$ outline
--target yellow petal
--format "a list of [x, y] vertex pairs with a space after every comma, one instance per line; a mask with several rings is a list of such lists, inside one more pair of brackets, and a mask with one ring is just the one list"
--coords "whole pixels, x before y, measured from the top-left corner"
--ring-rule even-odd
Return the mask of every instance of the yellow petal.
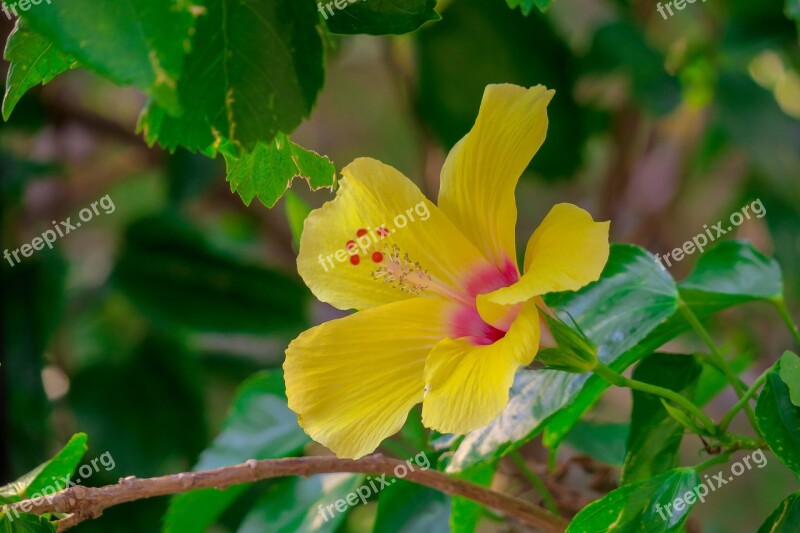
[[[341, 309], [364, 309], [420, 295], [444, 295], [457, 299], [468, 273], [488, 264], [480, 253], [417, 187], [397, 170], [376, 160], [364, 158], [355, 161], [345, 168], [336, 198], [310, 214], [305, 221], [298, 259], [298, 272], [318, 299]], [[358, 265], [351, 264], [351, 254], [358, 257]], [[366, 230], [366, 236], [358, 237], [359, 229]], [[348, 241], [357, 242], [348, 252]]]
[[436, 345], [429, 356], [425, 369], [426, 394], [423, 403], [422, 417], [424, 425], [444, 433], [463, 434], [484, 426], [497, 416], [506, 406], [516, 370], [520, 367], [531, 363], [538, 349], [540, 331], [537, 311], [533, 303], [527, 303], [503, 338], [490, 345], [477, 346], [464, 339], [446, 339]]
[[494, 265], [503, 267], [508, 259], [516, 265], [515, 228], [517, 213], [514, 192], [519, 178], [545, 139], [548, 122], [546, 108], [554, 93], [541, 86], [526, 89], [518, 85], [490, 85], [486, 88], [474, 127], [451, 151], [442, 170], [438, 204], [442, 210]]
[[340, 457], [356, 459], [375, 450], [382, 440], [400, 430], [410, 409], [422, 400], [424, 387], [423, 374], [426, 358], [434, 345], [445, 337], [445, 324], [451, 303], [435, 298], [414, 298], [377, 307], [317, 326], [303, 333], [288, 346], [284, 366], [288, 405], [298, 416], [299, 423], [310, 437], [329, 448]]
[[530, 238], [526, 249], [524, 274], [516, 284], [477, 297], [478, 309], [482, 317], [488, 322], [498, 315], [497, 307], [529, 300], [535, 296], [562, 291], [574, 291], [598, 279], [608, 259], [609, 253], [609, 222], [594, 222], [590, 214], [577, 206], [565, 203], [554, 206]]

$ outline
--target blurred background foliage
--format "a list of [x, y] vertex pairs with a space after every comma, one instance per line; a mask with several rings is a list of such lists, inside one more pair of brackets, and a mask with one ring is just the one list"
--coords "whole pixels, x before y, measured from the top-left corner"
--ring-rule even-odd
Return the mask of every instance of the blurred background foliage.
[[[150, 476], [224, 464], [249, 457], [277, 457], [318, 450], [299, 429], [281, 397], [283, 348], [304, 328], [342, 314], [315, 301], [296, 274], [293, 234], [307, 204], [318, 206], [332, 197], [330, 191], [310, 192], [302, 181], [272, 211], [255, 202], [246, 208], [225, 182], [225, 163], [179, 149], [173, 153], [149, 147], [134, 131], [145, 97], [135, 89], [119, 87], [79, 69], [23, 96], [10, 121], [0, 126], [2, 249], [14, 249], [108, 193], [117, 207], [16, 266], [2, 264], [2, 332], [0, 482], [13, 480], [53, 455], [75, 431], [89, 433], [89, 459], [109, 451], [117, 462], [114, 471], [98, 473], [85, 483], [98, 486], [128, 475]], [[399, 168], [435, 198], [439, 171], [449, 148], [471, 127], [486, 83], [503, 82], [556, 88], [547, 140], [518, 186], [520, 244], [555, 202], [572, 201], [611, 223], [612, 241], [637, 243], [654, 252], [667, 252], [759, 197], [767, 216], [751, 219], [731, 233], [780, 261], [794, 317], [800, 301], [800, 8], [794, 0], [740, 0], [697, 2], [664, 21], [652, 2], [627, 0], [556, 0], [544, 14], [527, 2], [513, 10], [501, 0], [444, 0], [436, 6], [443, 19], [401, 37], [335, 36], [328, 42], [325, 83], [312, 114], [292, 136], [299, 144], [328, 156], [339, 169], [358, 156], [371, 156]], [[165, 518], [166, 531], [232, 531], [304, 531], [305, 509], [316, 509], [320, 481], [292, 479], [227, 490], [225, 500], [202, 492], [169, 500], [147, 500], [107, 511], [101, 519], [82, 524], [76, 531], [150, 531]], [[476, 511], [468, 505], [449, 507], [445, 496], [401, 483], [381, 495], [382, 506], [361, 506], [324, 527], [332, 531], [446, 530], [448, 513]], [[753, 532], [794, 483], [773, 463], [763, 472], [750, 474], [695, 511], [708, 532]], [[630, 399], [624, 391], [612, 391], [572, 433], [558, 463], [580, 463], [584, 453], [614, 465], [624, 442]], [[727, 347], [756, 360], [747, 374], [752, 381], [790, 341], [783, 327], [760, 306], [726, 311], [715, 323]], [[610, 488], [608, 471], [588, 469], [570, 482], [583, 504]], [[513, 465], [503, 460], [492, 484], [523, 497], [529, 490]], [[401, 440], [417, 447], [383, 450], [408, 457], [429, 445], [411, 416]], [[360, 483], [354, 476], [339, 476], [324, 489], [345, 494]], [[528, 461], [542, 463], [547, 455], [534, 442], [522, 450]], [[510, 530], [490, 512], [484, 514], [481, 530]], [[678, 278], [690, 270], [696, 255], [674, 265], [670, 272]], [[695, 345], [680, 338], [668, 347], [688, 354]], [[12, 24], [0, 17], [4, 39]], [[304, 513], [285, 516], [292, 505]], [[718, 411], [733, 399], [723, 396]]]

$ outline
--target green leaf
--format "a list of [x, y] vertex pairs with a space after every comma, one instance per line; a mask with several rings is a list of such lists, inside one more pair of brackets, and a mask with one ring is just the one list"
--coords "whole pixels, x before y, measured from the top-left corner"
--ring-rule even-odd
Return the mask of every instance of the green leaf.
[[579, 452], [602, 462], [612, 465], [622, 465], [626, 455], [626, 444], [631, 426], [627, 423], [614, 423], [579, 420], [567, 435], [564, 442]]
[[[363, 34], [378, 35], [407, 33], [415, 30], [426, 22], [442, 19], [434, 10], [437, 0], [350, 0], [339, 0], [335, 2], [321, 2], [322, 6], [317, 5], [319, 12], [326, 21], [328, 29], [333, 33], [348, 34]], [[339, 9], [337, 4], [345, 6]]]
[[789, 388], [780, 376], [782, 360], [779, 360], [768, 373], [765, 384], [759, 395], [756, 407], [756, 416], [759, 428], [765, 440], [773, 452], [786, 466], [797, 474], [800, 474], [800, 407], [792, 403]]
[[362, 486], [365, 480], [364, 476], [348, 474], [329, 474], [315, 476], [308, 478], [288, 478], [273, 485], [255, 505], [242, 522], [236, 533], [276, 533], [315, 532], [334, 533], [346, 517], [350, 507], [344, 513], [325, 508], [335, 504], [340, 499], [344, 500]]
[[124, 247], [114, 272], [115, 282], [142, 313], [164, 329], [179, 327], [198, 332], [213, 332], [262, 334], [295, 332], [306, 324], [305, 311], [306, 291], [299, 282], [275, 271], [242, 261], [208, 242], [202, 233], [175, 214], [165, 214], [140, 220], [128, 228]]
[[800, 530], [800, 491], [793, 494], [783, 501], [759, 528], [758, 533], [795, 533]]
[[702, 313], [705, 308], [719, 309], [754, 301], [769, 301], [783, 296], [783, 284], [780, 266], [776, 261], [761, 254], [750, 243], [742, 241], [725, 241], [702, 254], [690, 275], [679, 284], [682, 299], [698, 312]]
[[[450, 516], [449, 521], [450, 533], [475, 533], [479, 521], [485, 510], [483, 506], [473, 501], [463, 497], [455, 496], [451, 498]], [[480, 465], [459, 473], [454, 477], [472, 482], [488, 488], [491, 484], [496, 472], [497, 464], [490, 464]]]
[[[684, 432], [684, 427], [670, 416], [658, 397], [638, 391], [633, 391], [633, 405], [630, 432], [621, 483], [626, 484], [651, 477], [671, 469], [677, 466], [679, 448]], [[633, 379], [672, 390], [688, 398], [692, 397], [703, 366], [692, 356], [668, 354], [654, 354], [641, 362], [633, 372]]]
[[0, 502], [10, 503], [44, 495], [43, 490], [48, 488], [47, 493], [52, 494], [64, 488], [61, 478], [71, 476], [85, 454], [87, 450], [87, 434], [79, 433], [74, 435], [60, 451], [51, 459], [14, 482], [0, 488]]
[[783, 355], [780, 361], [780, 376], [786, 386], [788, 387], [791, 401], [795, 406], [800, 407], [800, 357], [791, 352], [787, 351]]
[[253, 151], [243, 155], [239, 158], [225, 154], [227, 166], [227, 180], [230, 184], [232, 192], [237, 192], [248, 207], [255, 196], [268, 208], [272, 208], [291, 185], [294, 178], [299, 176], [307, 181], [310, 188], [315, 191], [325, 187], [333, 189], [336, 182], [336, 170], [332, 162], [327, 158], [305, 149], [296, 144], [283, 134], [279, 134], [271, 143], [259, 143]]
[[76, 58], [85, 67], [122, 85], [132, 84], [149, 93], [163, 105], [176, 112], [179, 108], [176, 87], [183, 69], [184, 55], [191, 45], [195, 19], [205, 10], [187, 0], [123, 0], [112, 2], [96, 2], [92, 0], [75, 0], [60, 2], [56, 0], [33, 6], [22, 14], [33, 30], [47, 38], [62, 52]]
[[[296, 415], [287, 407], [282, 376], [277, 372], [262, 372], [251, 377], [240, 388], [219, 435], [208, 449], [204, 451], [194, 469], [198, 471], [241, 463], [249, 459], [266, 459], [293, 456], [300, 452], [309, 439], [298, 425]], [[164, 522], [164, 533], [202, 533], [247, 489], [245, 484], [221, 490], [207, 489], [174, 496]]]
[[[660, 340], [645, 344], [641, 342], [658, 326], [672, 316], [677, 308], [677, 291], [673, 280], [657, 266], [652, 256], [639, 247], [628, 245], [613, 245], [609, 260], [599, 281], [577, 292], [552, 295], [547, 299], [548, 305], [569, 313], [599, 350], [599, 358], [617, 370], [623, 370], [664, 342]], [[587, 374], [576, 375], [552, 370], [518, 372], [508, 405], [501, 415], [484, 428], [468, 434], [455, 453], [448, 471], [458, 471], [478, 463], [495, 459], [535, 437], [546, 426], [545, 442], [554, 447], [566, 436], [577, 420], [600, 396], [607, 386], [600, 378]]]
[[47, 84], [58, 75], [76, 66], [76, 61], [68, 55], [64, 54], [45, 38], [29, 29], [26, 23], [22, 20], [18, 20], [14, 30], [8, 38], [3, 56], [10, 64], [7, 77], [6, 89], [2, 107], [3, 117], [7, 121], [17, 103], [28, 90], [40, 84]]
[[209, 0], [206, 4], [206, 14], [198, 20], [194, 46], [186, 58], [184, 72], [178, 83], [178, 94], [184, 113], [178, 117], [169, 116], [161, 105], [149, 105], [141, 118], [139, 129], [143, 131], [148, 142], [156, 140], [163, 146], [172, 149], [178, 144], [192, 151], [214, 150], [227, 143], [231, 143], [235, 152], [254, 150], [259, 142], [269, 143], [281, 132], [291, 133], [309, 113], [323, 81], [323, 47], [315, 4], [309, 1], [260, 0]]
[[0, 514], [0, 533], [56, 533], [56, 528], [47, 518], [31, 514], [26, 514], [22, 513], [18, 516], [9, 514]]
[[524, 15], [526, 16], [530, 14], [535, 5], [539, 10], [543, 12], [547, 10], [552, 2], [552, 0], [506, 0], [509, 7], [513, 9], [519, 7]]
[[377, 514], [373, 528], [373, 533], [414, 533], [422, 531], [433, 533], [449, 533], [450, 498], [442, 492], [398, 479], [391, 481], [392, 485], [380, 493]]
[[[580, 533], [600, 531], [646, 531], [650, 533], [673, 532], [683, 531], [682, 527], [697, 498], [692, 490], [701, 483], [694, 469], [680, 468], [666, 472], [655, 477], [631, 483], [615, 490], [581, 510], [574, 518], [567, 529], [567, 533]], [[675, 502], [679, 499], [684, 502], [679, 511], [675, 507]], [[687, 500], [685, 496], [690, 494], [695, 497]]]
[[[424, 28], [415, 34], [418, 43], [419, 95], [419, 114], [446, 148], [455, 145], [473, 126], [486, 85], [501, 82], [512, 83], [527, 87], [541, 84], [558, 90], [548, 108], [549, 123], [546, 141], [529, 166], [532, 170], [549, 178], [571, 177], [581, 165], [590, 130], [586, 114], [578, 106], [573, 96], [576, 81], [571, 68], [564, 68], [571, 63], [569, 47], [554, 30], [547, 18], [538, 13], [526, 18], [510, 10], [498, 0], [461, 0], [447, 4], [442, 21]], [[470, 58], [466, 69], [462, 61], [453, 61], [454, 57]]]

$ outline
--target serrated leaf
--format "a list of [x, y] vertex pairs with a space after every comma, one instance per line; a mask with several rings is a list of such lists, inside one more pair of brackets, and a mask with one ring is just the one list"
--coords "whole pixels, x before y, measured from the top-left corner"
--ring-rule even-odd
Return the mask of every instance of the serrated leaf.
[[759, 528], [758, 533], [795, 533], [800, 530], [800, 492], [793, 494], [783, 501]]
[[24, 21], [19, 19], [7, 41], [4, 53], [4, 57], [10, 64], [7, 77], [6, 89], [2, 107], [3, 119], [8, 120], [17, 103], [28, 90], [40, 84], [47, 84], [58, 75], [77, 66], [77, 62], [71, 57], [63, 53], [48, 40], [30, 29]]
[[324, 509], [354, 492], [365, 482], [365, 476], [349, 474], [329, 474], [304, 478], [295, 477], [282, 480], [271, 487], [253, 507], [238, 528], [237, 533], [294, 533], [298, 532], [311, 533], [334, 533], [344, 520], [352, 507], [348, 506], [345, 512], [332, 511]]
[[684, 531], [682, 528], [694, 503], [685, 505], [680, 511], [675, 509], [674, 502], [693, 490], [700, 482], [695, 470], [688, 468], [680, 468], [666, 472], [655, 477], [635, 482], [617, 489], [584, 508], [574, 518], [567, 529], [567, 533], [579, 533], [607, 531], [646, 531], [650, 533], [663, 533]]
[[[599, 351], [599, 358], [619, 371], [658, 347], [641, 343], [657, 326], [673, 315], [677, 307], [677, 291], [673, 280], [656, 265], [652, 257], [640, 248], [628, 245], [612, 245], [610, 258], [600, 280], [577, 292], [553, 295], [547, 299], [548, 305], [570, 313]], [[547, 427], [546, 439], [554, 447], [567, 435], [577, 419], [598, 399], [607, 386], [602, 380], [589, 374], [572, 374], [551, 370], [519, 372], [513, 388], [509, 404], [500, 416], [484, 428], [468, 434], [455, 453], [448, 471], [458, 471], [480, 462], [493, 460], [528, 441]], [[567, 408], [569, 415], [562, 421], [554, 424], [552, 417]]]
[[[204, 470], [241, 463], [249, 459], [266, 459], [293, 456], [300, 452], [309, 439], [298, 425], [296, 416], [286, 405], [285, 390], [282, 376], [276, 372], [262, 372], [253, 376], [241, 385], [221, 431], [210, 447], [203, 452], [193, 470]], [[245, 484], [221, 490], [207, 489], [178, 495], [172, 498], [169, 509], [165, 517], [163, 532], [168, 533], [203, 533], [247, 489]]]
[[229, 142], [236, 152], [254, 150], [258, 142], [270, 142], [281, 132], [292, 132], [309, 113], [323, 81], [323, 50], [315, 4], [309, 1], [261, 0], [209, 0], [206, 4], [207, 14], [198, 20], [193, 48], [186, 58], [183, 74], [178, 83], [178, 95], [184, 111], [181, 116], [169, 116], [161, 106], [151, 104], [140, 119], [139, 128], [150, 142], [157, 141], [163, 146], [171, 149], [178, 145], [193, 151], [212, 151]]
[[552, 2], [552, 0], [506, 0], [509, 7], [513, 9], [519, 7], [525, 17], [530, 14], [534, 6], [543, 12], [547, 10]]
[[61, 51], [74, 57], [85, 67], [122, 85], [134, 85], [147, 92], [162, 104], [174, 112], [179, 110], [176, 88], [183, 69], [184, 55], [190, 47], [196, 18], [204, 10], [189, 0], [122, 0], [111, 2], [96, 2], [92, 0], [64, 0], [51, 2], [41, 2], [22, 14], [33, 30], [47, 38]]
[[122, 252], [114, 270], [113, 279], [135, 306], [154, 323], [164, 329], [179, 327], [192, 332], [267, 334], [294, 332], [306, 325], [305, 310], [306, 293], [299, 281], [267, 268], [242, 260], [210, 243], [199, 230], [173, 212], [138, 221], [128, 228]]
[[74, 435], [54, 457], [10, 484], [0, 487], [0, 501], [7, 503], [14, 502], [43, 495], [42, 490], [46, 488], [51, 495], [64, 487], [61, 478], [71, 476], [75, 469], [80, 463], [87, 450], [87, 434], [79, 433]]
[[[426, 22], [438, 20], [442, 18], [435, 12], [436, 0], [339, 0], [339, 2], [327, 3], [323, 2], [318, 9], [326, 23], [330, 32], [344, 34], [363, 34], [378, 35], [407, 33], [415, 30]], [[337, 4], [345, 6], [339, 10]]]
[[[638, 391], [633, 391], [633, 408], [631, 418], [631, 425], [621, 483], [626, 484], [651, 477], [676, 467], [679, 448], [684, 432], [684, 427], [671, 416], [658, 397]], [[674, 354], [654, 354], [641, 362], [633, 372], [633, 379], [672, 390], [688, 398], [692, 398], [702, 367], [694, 357]]]
[[780, 366], [780, 377], [788, 388], [791, 400], [794, 405], [800, 407], [800, 357], [791, 352], [787, 351], [782, 355]]
[[271, 143], [258, 143], [252, 152], [244, 154], [240, 157], [225, 154], [227, 166], [227, 180], [230, 184], [232, 192], [237, 192], [248, 207], [256, 196], [268, 208], [272, 208], [290, 186], [295, 177], [300, 177], [306, 180], [311, 190], [318, 190], [325, 187], [334, 188], [336, 181], [336, 170], [332, 162], [327, 158], [305, 149], [294, 143], [285, 134], [279, 134]]
[[789, 388], [780, 376], [782, 361], [778, 361], [767, 374], [766, 381], [759, 395], [756, 407], [756, 417], [760, 431], [772, 451], [786, 466], [797, 474], [800, 474], [800, 408], [791, 401]]
[[56, 528], [47, 518], [31, 514], [21, 514], [19, 516], [7, 514], [0, 514], [0, 533], [56, 533]]

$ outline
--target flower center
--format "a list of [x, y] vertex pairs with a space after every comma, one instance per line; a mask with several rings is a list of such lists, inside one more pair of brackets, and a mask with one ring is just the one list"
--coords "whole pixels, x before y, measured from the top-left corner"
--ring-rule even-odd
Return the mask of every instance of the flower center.
[[397, 244], [393, 244], [390, 249], [385, 243], [382, 252], [374, 252], [380, 254], [382, 262], [379, 267], [371, 273], [372, 279], [388, 283], [393, 287], [410, 294], [419, 295], [424, 293], [435, 294], [468, 306], [469, 300], [466, 295], [455, 290], [430, 274], [428, 270], [423, 267], [420, 262], [414, 260], [406, 253], [401, 251]]

